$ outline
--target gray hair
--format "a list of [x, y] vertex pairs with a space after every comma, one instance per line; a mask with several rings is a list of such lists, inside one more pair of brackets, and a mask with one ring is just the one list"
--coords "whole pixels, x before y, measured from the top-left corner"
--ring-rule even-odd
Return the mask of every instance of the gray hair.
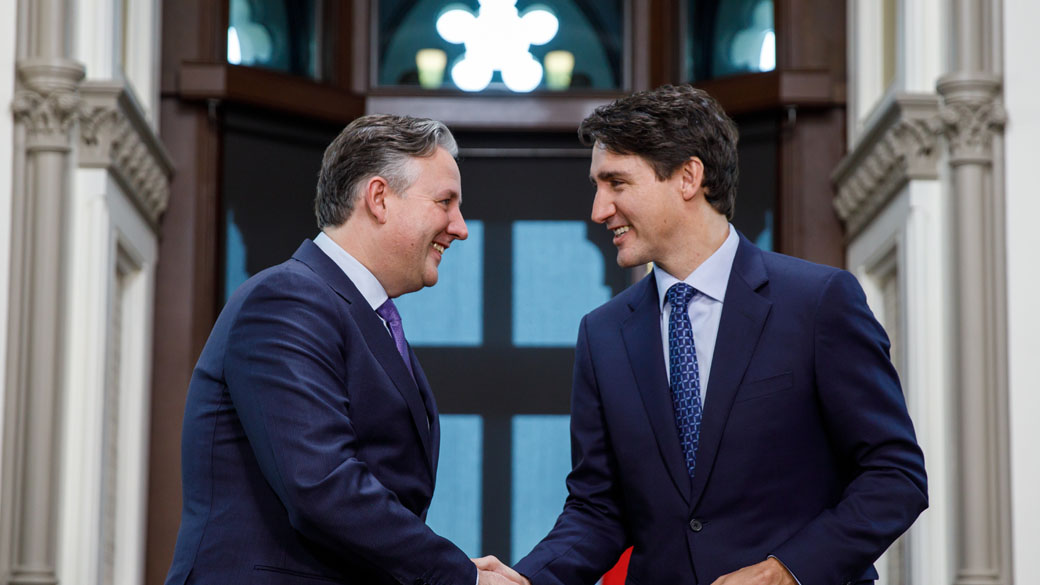
[[342, 225], [350, 217], [367, 181], [376, 175], [386, 179], [390, 188], [399, 193], [407, 189], [416, 178], [412, 158], [431, 156], [440, 146], [456, 158], [458, 150], [454, 137], [443, 123], [429, 119], [394, 115], [376, 114], [361, 117], [350, 123], [327, 148], [324, 154], [316, 188], [315, 211], [319, 228]]

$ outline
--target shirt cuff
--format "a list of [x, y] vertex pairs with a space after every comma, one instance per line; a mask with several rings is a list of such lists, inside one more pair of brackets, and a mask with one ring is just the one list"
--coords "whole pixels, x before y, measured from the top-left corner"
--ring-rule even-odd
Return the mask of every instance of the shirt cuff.
[[[788, 572], [792, 577], [798, 585], [801, 585], [801, 583], [797, 576], [791, 571], [783, 561], [774, 555], [769, 555], [768, 558], [772, 558], [777, 560]], [[479, 571], [478, 573], [478, 581], [479, 579]]]

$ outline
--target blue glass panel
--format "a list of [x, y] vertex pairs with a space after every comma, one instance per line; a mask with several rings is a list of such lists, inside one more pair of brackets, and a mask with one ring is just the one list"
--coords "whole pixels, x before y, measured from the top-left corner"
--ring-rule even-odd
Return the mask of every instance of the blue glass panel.
[[321, 78], [319, 24], [322, 18], [322, 11], [315, 0], [295, 0], [288, 2], [281, 0], [229, 0], [229, 23], [227, 43], [227, 63], [268, 68], [312, 78]]
[[777, 187], [776, 176], [780, 135], [780, 127], [774, 113], [763, 113], [759, 115], [744, 115], [739, 122], [740, 141], [738, 147], [740, 178], [736, 200], [736, 211], [732, 225], [763, 250], [775, 250]]
[[441, 444], [436, 487], [427, 518], [427, 524], [438, 534], [452, 541], [470, 557], [481, 557], [481, 518], [482, 500], [481, 496], [483, 449], [483, 418], [478, 415], [456, 415], [441, 415]]
[[745, 72], [771, 71], [775, 69], [775, 36], [773, 18], [774, 9], [772, 0], [743, 0], [738, 2], [731, 1], [720, 4], [717, 16], [715, 38], [717, 44], [713, 59], [714, 70], [717, 76], [721, 76]]
[[234, 212], [230, 210], [226, 212], [226, 244], [224, 289], [226, 302], [237, 288], [249, 278], [249, 274], [246, 268], [246, 248], [242, 234], [234, 219]]
[[480, 220], [467, 221], [469, 236], [465, 241], [455, 241], [444, 255], [440, 265], [437, 285], [394, 299], [401, 315], [406, 337], [412, 346], [457, 346], [466, 347], [479, 346], [482, 342], [484, 225]]
[[587, 223], [580, 221], [518, 221], [513, 224], [513, 342], [515, 346], [574, 346], [581, 317], [611, 297], [611, 288], [604, 284], [604, 257], [598, 248], [587, 239]]
[[513, 564], [525, 555], [550, 531], [563, 508], [567, 493], [565, 479], [571, 468], [569, 441], [569, 415], [519, 415], [512, 418], [512, 479], [511, 552]]
[[775, 55], [774, 0], [687, 0], [687, 36], [686, 41], [687, 77], [690, 81], [723, 77], [738, 74], [771, 71], [775, 69]]
[[765, 212], [765, 226], [764, 228], [755, 239], [755, 244], [760, 248], [767, 251], [772, 251], [773, 239], [773, 213], [771, 209]]

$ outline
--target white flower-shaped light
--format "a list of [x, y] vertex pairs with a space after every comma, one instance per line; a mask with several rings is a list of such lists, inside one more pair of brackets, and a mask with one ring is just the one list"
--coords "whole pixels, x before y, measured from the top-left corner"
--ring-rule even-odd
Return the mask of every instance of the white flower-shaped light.
[[495, 70], [501, 71], [503, 81], [510, 90], [517, 92], [529, 92], [538, 86], [543, 76], [542, 66], [529, 52], [530, 45], [542, 45], [553, 39], [558, 31], [559, 21], [547, 8], [531, 7], [521, 16], [515, 6], [517, 0], [479, 0], [479, 8], [476, 16], [463, 6], [452, 6], [445, 10], [436, 22], [437, 31], [446, 42], [465, 45], [465, 53], [451, 69], [451, 76], [456, 85], [465, 91], [480, 91], [487, 87]]

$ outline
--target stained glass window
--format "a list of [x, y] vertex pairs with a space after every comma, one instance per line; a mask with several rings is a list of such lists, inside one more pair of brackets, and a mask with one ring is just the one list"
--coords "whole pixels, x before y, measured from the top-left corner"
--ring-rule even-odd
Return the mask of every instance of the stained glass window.
[[738, 74], [771, 71], [775, 69], [776, 59], [776, 43], [774, 25], [774, 0], [688, 0], [686, 7], [686, 78], [693, 81], [723, 77]]
[[623, 0], [480, 0], [456, 1], [434, 0], [379, 0], [378, 5], [376, 84], [383, 86], [413, 86], [429, 89], [450, 89], [474, 92], [487, 90], [524, 93], [534, 90], [614, 89], [622, 86]]
[[321, 3], [317, 0], [229, 0], [229, 22], [227, 44], [227, 61], [231, 64], [261, 67], [316, 79], [322, 78], [320, 59], [320, 43]]

